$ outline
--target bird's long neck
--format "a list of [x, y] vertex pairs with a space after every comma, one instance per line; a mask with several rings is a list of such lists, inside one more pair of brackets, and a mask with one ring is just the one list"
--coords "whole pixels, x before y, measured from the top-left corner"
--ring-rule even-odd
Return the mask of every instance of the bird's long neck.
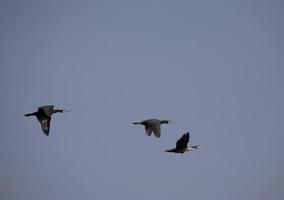
[[66, 110], [60, 109], [55, 109], [51, 112], [54, 113], [61, 112], [61, 113], [65, 111]]
[[133, 124], [139, 125], [143, 125], [142, 122], [133, 122]]
[[175, 123], [173, 121], [169, 120], [160, 120], [160, 123], [163, 124], [170, 124]]
[[190, 147], [186, 147], [188, 148], [184, 151], [191, 151], [195, 148]]
[[199, 145], [194, 145], [190, 147], [194, 149], [199, 149], [203, 147]]
[[186, 151], [191, 151], [195, 149], [200, 149], [202, 147], [198, 145], [192, 145], [194, 146], [187, 147]]

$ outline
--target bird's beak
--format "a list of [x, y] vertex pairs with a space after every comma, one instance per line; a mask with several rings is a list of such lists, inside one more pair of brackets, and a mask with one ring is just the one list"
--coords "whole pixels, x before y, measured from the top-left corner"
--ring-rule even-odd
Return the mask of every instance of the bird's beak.
[[167, 122], [170, 124], [174, 124], [176, 122], [172, 121]]
[[67, 110], [63, 110], [63, 112], [70, 112]]

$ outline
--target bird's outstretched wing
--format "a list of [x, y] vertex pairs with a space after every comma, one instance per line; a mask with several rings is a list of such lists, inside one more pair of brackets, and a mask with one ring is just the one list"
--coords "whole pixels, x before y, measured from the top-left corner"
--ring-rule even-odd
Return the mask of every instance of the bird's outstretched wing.
[[153, 132], [156, 138], [157, 136], [159, 138], [161, 135], [161, 128], [160, 124], [156, 123], [158, 124], [155, 124], [153, 128]]
[[145, 125], [145, 130], [147, 135], [150, 136], [152, 132], [153, 131], [151, 126]]
[[43, 112], [46, 116], [50, 117], [53, 113], [53, 110], [54, 106], [52, 105], [45, 105], [47, 106], [38, 107], [38, 110]]
[[51, 117], [49, 117], [39, 120], [43, 131], [46, 136], [50, 135], [49, 134], [50, 129], [50, 125]]
[[184, 134], [183, 134], [181, 138], [176, 142], [176, 149], [186, 149], [187, 147], [187, 145], [189, 141], [190, 137], [190, 133], [188, 132]]

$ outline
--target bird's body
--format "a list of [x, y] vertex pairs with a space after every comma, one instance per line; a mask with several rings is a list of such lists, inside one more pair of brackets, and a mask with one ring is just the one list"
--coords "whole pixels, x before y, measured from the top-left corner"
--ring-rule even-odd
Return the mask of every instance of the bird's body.
[[41, 125], [43, 131], [46, 136], [50, 135], [49, 134], [50, 128], [51, 115], [54, 113], [61, 112], [66, 112], [66, 110], [60, 109], [54, 109], [54, 106], [52, 105], [48, 105], [44, 106], [38, 107], [38, 111], [31, 113], [25, 114], [26, 117], [31, 116], [36, 116]]
[[190, 138], [190, 133], [188, 132], [184, 134], [183, 134], [181, 138], [176, 142], [176, 147], [172, 149], [166, 150], [165, 152], [182, 153], [186, 152], [187, 151], [191, 151], [195, 149], [199, 149], [202, 147], [198, 145], [194, 145], [189, 147], [187, 146]]
[[146, 119], [148, 120], [144, 120], [140, 122], [133, 122], [133, 124], [139, 125], [143, 125], [145, 126], [145, 130], [147, 135], [150, 136], [153, 131], [154, 136], [159, 138], [161, 135], [161, 125], [164, 124], [175, 123], [169, 120], [165, 120], [151, 119]]

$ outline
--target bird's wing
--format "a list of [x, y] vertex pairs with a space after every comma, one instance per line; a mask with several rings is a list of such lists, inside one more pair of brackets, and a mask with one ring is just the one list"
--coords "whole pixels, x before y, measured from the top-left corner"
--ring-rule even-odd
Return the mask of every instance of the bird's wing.
[[187, 145], [189, 141], [190, 135], [188, 131], [187, 133], [183, 134], [181, 138], [176, 142], [176, 149], [186, 149], [187, 147]]
[[43, 118], [40, 120], [39, 120], [41, 124], [42, 129], [45, 135], [48, 136], [49, 134], [50, 129], [50, 125], [51, 117], [46, 117], [48, 118]]
[[54, 106], [52, 105], [47, 105], [45, 106], [39, 107], [38, 110], [43, 112], [45, 115], [50, 117], [52, 115]]
[[152, 132], [153, 131], [151, 126], [145, 125], [145, 130], [147, 135], [150, 136]]
[[161, 128], [160, 124], [156, 123], [158, 124], [155, 124], [153, 128], [153, 132], [155, 136], [156, 137], [160, 137], [161, 135]]

